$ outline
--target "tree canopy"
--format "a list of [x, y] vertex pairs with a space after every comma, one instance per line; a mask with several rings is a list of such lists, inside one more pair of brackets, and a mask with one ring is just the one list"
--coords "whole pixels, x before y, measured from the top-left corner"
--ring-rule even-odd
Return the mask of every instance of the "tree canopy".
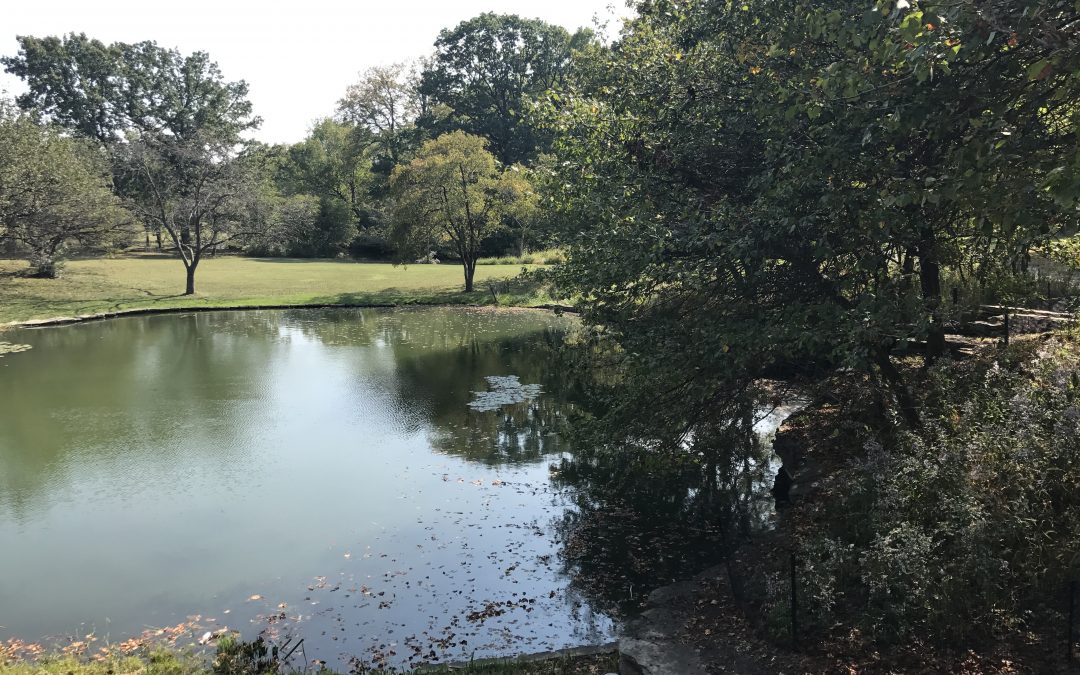
[[212, 132], [219, 137], [237, 138], [241, 132], [258, 126], [260, 120], [252, 115], [252, 106], [247, 99], [248, 87], [244, 81], [226, 82], [218, 67], [204, 51], [185, 56], [175, 49], [166, 49], [151, 41], [105, 44], [81, 34], [72, 33], [63, 37], [18, 36], [19, 54], [0, 59], [8, 72], [24, 80], [29, 90], [16, 99], [21, 108], [39, 110], [57, 124], [106, 143], [118, 140], [128, 131], [161, 132], [181, 138]]
[[[675, 440], [701, 419], [716, 418], [716, 405], [771, 370], [814, 364], [851, 365], [879, 379], [913, 425], [918, 423], [892, 354], [918, 347], [932, 360], [944, 351], [944, 326], [960, 309], [944, 291], [1024, 264], [1029, 248], [1077, 222], [1072, 198], [1057, 186], [1075, 164], [1075, 80], [1056, 67], [1054, 26], [1074, 26], [1072, 5], [1046, 2], [992, 3], [985, 8], [947, 2], [784, 2], [645, 2], [618, 42], [580, 64], [578, 85], [549, 108], [559, 160], [549, 181], [551, 206], [565, 209], [565, 239], [572, 247], [561, 280], [582, 294], [589, 320], [605, 326], [625, 349], [641, 390], [629, 417]], [[665, 392], [666, 403], [657, 406], [656, 391]]]
[[592, 39], [591, 31], [581, 30], [572, 36], [564, 29], [536, 19], [524, 19], [518, 16], [485, 13], [441, 32], [435, 44], [435, 54], [421, 76], [420, 93], [434, 104], [443, 104], [452, 111], [449, 120], [431, 116], [421, 121], [437, 129], [444, 125], [488, 138], [493, 152], [505, 165], [528, 162], [549, 145], [550, 137], [526, 119], [525, 112], [529, 102], [539, 98], [547, 91], [562, 84], [570, 66], [573, 49], [582, 47]]
[[494, 157], [486, 148], [487, 143], [483, 138], [456, 131], [426, 142], [413, 160], [396, 168], [391, 178], [392, 191], [396, 201], [395, 216], [391, 236], [398, 246], [400, 256], [406, 261], [428, 253], [434, 247], [444, 245], [452, 249], [463, 265], [466, 292], [473, 291], [473, 280], [482, 240], [503, 226], [505, 217], [525, 214], [535, 203], [534, 193], [520, 170], [513, 168], [503, 172]]
[[39, 126], [27, 114], [19, 114], [9, 102], [0, 98], [0, 240], [7, 239], [28, 256], [35, 273], [40, 276], [53, 277], [58, 273], [58, 259], [65, 249], [74, 246], [89, 250], [107, 248], [132, 234], [132, 219], [111, 191], [111, 177], [100, 151], [77, 139], [65, 137], [55, 130]]

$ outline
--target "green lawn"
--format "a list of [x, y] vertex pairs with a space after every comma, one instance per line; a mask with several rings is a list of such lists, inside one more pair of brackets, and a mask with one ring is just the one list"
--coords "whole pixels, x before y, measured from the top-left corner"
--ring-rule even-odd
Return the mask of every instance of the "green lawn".
[[[144, 308], [208, 307], [336, 304], [492, 303], [486, 281], [511, 279], [521, 272], [521, 265], [482, 265], [476, 270], [476, 292], [465, 295], [462, 268], [455, 264], [394, 266], [390, 264], [343, 261], [226, 257], [203, 260], [196, 273], [196, 296], [184, 296], [184, 267], [178, 259], [158, 256], [126, 256], [114, 258], [69, 261], [58, 280], [24, 278], [14, 274], [27, 268], [24, 261], [0, 259], [0, 324]], [[513, 304], [535, 304], [540, 300], [519, 283], [510, 294], [506, 284], [499, 284], [500, 303]]]

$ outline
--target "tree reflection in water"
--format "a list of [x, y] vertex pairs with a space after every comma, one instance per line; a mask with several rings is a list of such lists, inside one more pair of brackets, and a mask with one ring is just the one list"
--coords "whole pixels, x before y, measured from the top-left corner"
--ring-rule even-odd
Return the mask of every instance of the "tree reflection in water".
[[698, 431], [696, 437], [677, 451], [658, 451], [646, 443], [576, 445], [574, 452], [552, 468], [555, 482], [571, 494], [576, 508], [567, 512], [559, 526], [564, 543], [563, 560], [569, 574], [602, 607], [630, 612], [641, 605], [650, 590], [725, 560], [741, 542], [766, 526], [774, 510], [769, 488], [775, 470], [770, 466], [771, 445], [755, 431], [755, 406], [748, 400], [734, 421]]

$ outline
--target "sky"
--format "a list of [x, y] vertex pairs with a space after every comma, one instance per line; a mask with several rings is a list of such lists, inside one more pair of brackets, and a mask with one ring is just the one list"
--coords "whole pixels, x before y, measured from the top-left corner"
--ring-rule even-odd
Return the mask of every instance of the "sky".
[[[183, 0], [179, 2], [136, 0], [43, 0], [13, 3], [17, 8], [4, 7], [0, 21], [0, 55], [14, 55], [18, 50], [16, 35], [40, 36], [82, 32], [105, 43], [153, 40], [163, 47], [175, 47], [186, 53], [205, 50], [219, 64], [226, 80], [246, 80], [250, 86], [250, 99], [263, 123], [255, 138], [270, 143], [300, 141], [316, 119], [331, 115], [346, 86], [356, 80], [360, 71], [372, 66], [412, 60], [430, 53], [439, 31], [486, 11], [538, 18], [570, 29], [593, 25], [594, 16], [615, 26], [628, 12], [622, 0], [228, 0]], [[26, 89], [19, 79], [0, 71], [0, 89], [13, 97]]]

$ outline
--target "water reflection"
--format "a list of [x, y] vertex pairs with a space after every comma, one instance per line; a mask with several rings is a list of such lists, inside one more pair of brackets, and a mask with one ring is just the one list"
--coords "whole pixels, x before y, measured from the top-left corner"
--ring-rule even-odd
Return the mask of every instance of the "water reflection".
[[565, 542], [562, 552], [565, 569], [586, 592], [602, 606], [618, 612], [631, 612], [642, 605], [650, 590], [724, 561], [742, 541], [767, 528], [776, 511], [770, 491], [778, 466], [770, 442], [778, 423], [792, 410], [764, 411], [749, 398], [734, 419], [702, 428], [677, 451], [658, 451], [646, 442], [580, 444], [554, 468], [555, 479], [571, 496], [577, 508], [567, 512], [559, 525]]
[[[426, 309], [422, 310], [270, 311], [141, 317], [51, 329], [15, 331], [4, 338], [33, 347], [0, 360], [0, 638], [99, 632], [115, 639], [195, 614], [250, 631], [279, 614], [305, 636], [309, 654], [331, 659], [365, 653], [390, 639], [411, 646], [397, 650], [397, 665], [437, 647], [440, 657], [464, 658], [606, 640], [613, 624], [577, 593], [557, 567], [557, 542], [550, 526], [568, 507], [565, 496], [551, 489], [546, 464], [564, 450], [557, 432], [576, 408], [574, 389], [563, 382], [558, 345], [572, 322], [548, 314]], [[484, 411], [468, 405], [494, 375], [537, 385], [542, 395]], [[492, 602], [504, 603], [505, 613], [487, 617], [482, 610]]]
[[662, 454], [643, 444], [584, 441], [576, 432], [604, 408], [563, 339], [574, 322], [547, 314], [455, 309], [415, 310], [297, 310], [140, 317], [53, 329], [14, 331], [4, 338], [33, 348], [0, 358], [0, 637], [100, 632], [116, 638], [198, 614], [250, 632], [264, 626], [267, 617], [304, 635], [310, 655], [341, 662], [398, 643], [395, 665], [420, 657], [468, 658], [607, 641], [614, 628], [607, 610], [633, 608], [650, 588], [721, 559], [773, 516], [768, 490], [776, 469], [755, 404], [748, 402], [732, 422], [701, 429], [681, 452]]

